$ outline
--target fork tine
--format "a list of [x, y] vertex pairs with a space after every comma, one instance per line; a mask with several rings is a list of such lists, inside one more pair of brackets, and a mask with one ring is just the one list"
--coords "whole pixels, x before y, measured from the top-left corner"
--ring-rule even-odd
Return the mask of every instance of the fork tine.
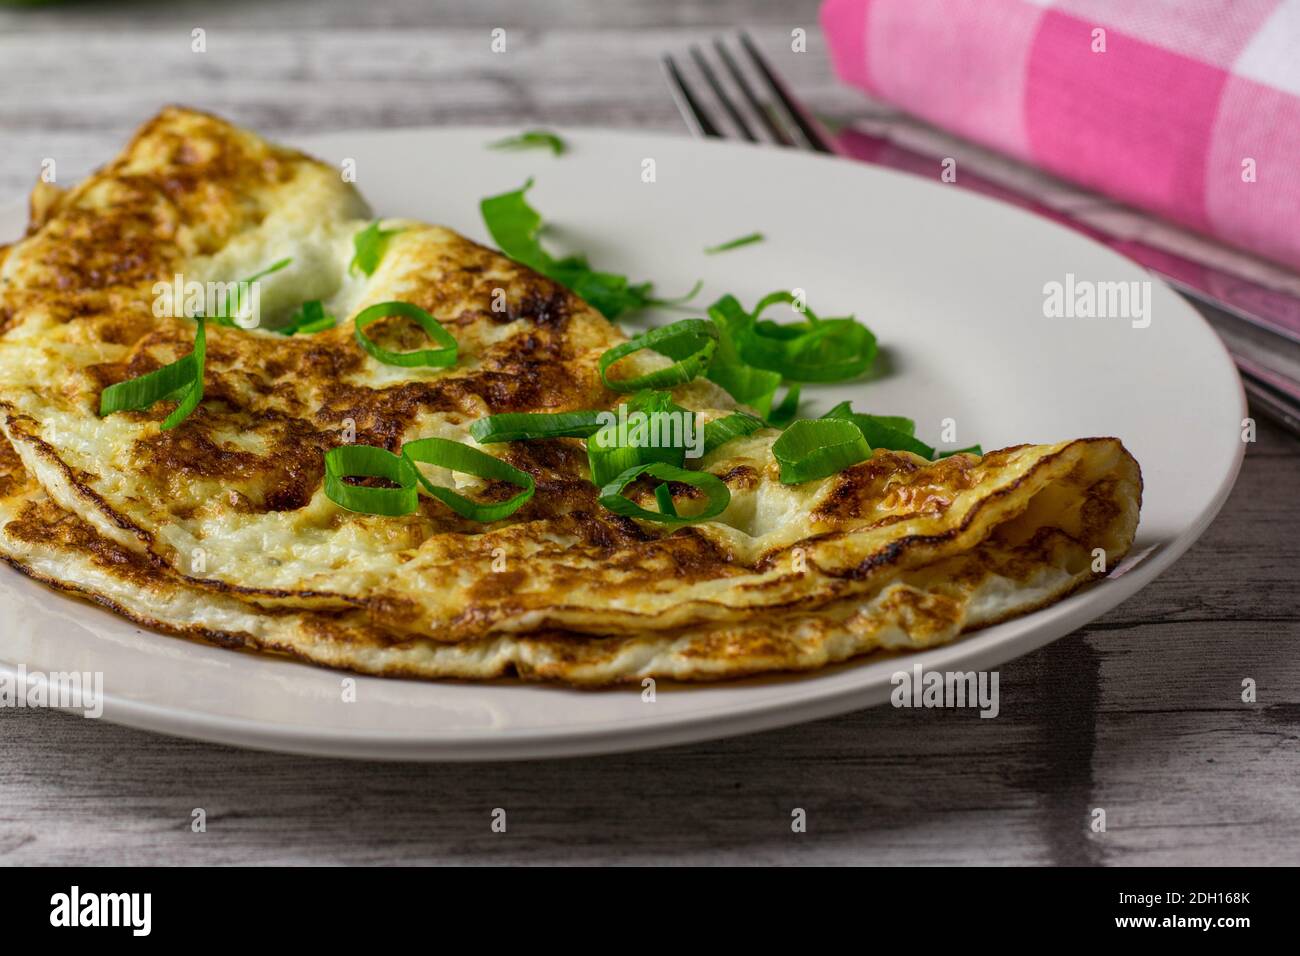
[[757, 142], [757, 138], [747, 122], [721, 84], [716, 74], [697, 46], [692, 46], [690, 51], [695, 63], [716, 97], [744, 139], [753, 142]]
[[835, 153], [828, 138], [814, 117], [797, 101], [753, 42], [746, 32], [740, 32], [740, 42], [750, 60], [772, 94], [783, 106], [789, 118], [807, 147], [819, 152]]
[[671, 55], [665, 55], [662, 60], [672, 96], [681, 114], [694, 133], [705, 137], [721, 138], [722, 133], [692, 93]]
[[714, 40], [714, 47], [743, 96], [775, 142], [782, 145], [793, 145], [789, 135], [777, 124], [764, 104], [758, 99], [748, 81], [730, 54], [720, 41]]

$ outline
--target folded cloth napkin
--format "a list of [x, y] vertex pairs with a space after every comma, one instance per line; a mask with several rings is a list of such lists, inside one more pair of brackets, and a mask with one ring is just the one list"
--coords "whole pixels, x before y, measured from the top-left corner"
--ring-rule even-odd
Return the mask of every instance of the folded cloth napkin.
[[1300, 0], [825, 0], [820, 14], [835, 68], [842, 79], [950, 131], [1001, 150], [1077, 182], [1291, 266], [1300, 266]]

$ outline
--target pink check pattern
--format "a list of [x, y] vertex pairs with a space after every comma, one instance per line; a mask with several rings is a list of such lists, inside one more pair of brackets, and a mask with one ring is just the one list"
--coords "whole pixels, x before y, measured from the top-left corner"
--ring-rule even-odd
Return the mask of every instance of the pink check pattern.
[[1079, 183], [1290, 266], [1300, 267], [1300, 0], [824, 0], [820, 15], [837, 74], [848, 82], [952, 132], [1003, 151]]

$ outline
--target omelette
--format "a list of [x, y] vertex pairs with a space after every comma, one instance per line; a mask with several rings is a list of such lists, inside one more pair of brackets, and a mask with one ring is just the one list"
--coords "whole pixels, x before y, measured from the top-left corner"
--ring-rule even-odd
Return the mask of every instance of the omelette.
[[[118, 158], [69, 191], [43, 184], [33, 193], [28, 234], [0, 255], [0, 557], [36, 580], [103, 605], [150, 628], [370, 674], [430, 678], [517, 677], [593, 686], [660, 678], [703, 681], [771, 671], [814, 669], [880, 649], [921, 649], [1052, 603], [1115, 567], [1132, 545], [1141, 503], [1141, 471], [1117, 438], [1088, 438], [937, 459], [877, 444], [839, 466], [793, 477], [781, 452], [791, 437], [677, 352], [644, 348], [610, 363], [637, 343], [557, 279], [443, 228], [400, 218], [374, 222], [358, 191], [331, 167], [199, 112], [170, 107], [144, 126]], [[697, 457], [638, 459], [611, 484], [593, 450], [595, 415], [627, 408], [634, 380], [661, 383], [657, 400], [722, 436]], [[210, 308], [200, 322], [158, 307], [162, 291], [221, 286], [256, 275], [261, 319], [251, 326]], [[490, 441], [483, 425], [518, 419], [588, 426]]]

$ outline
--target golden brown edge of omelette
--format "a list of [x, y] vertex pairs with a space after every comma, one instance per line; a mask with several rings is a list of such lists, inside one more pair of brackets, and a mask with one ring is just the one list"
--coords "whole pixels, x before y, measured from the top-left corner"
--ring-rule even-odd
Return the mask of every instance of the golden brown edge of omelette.
[[[880, 553], [874, 553], [861, 563], [841, 571], [828, 572], [833, 587], [789, 601], [773, 601], [763, 605], [765, 612], [778, 612], [797, 607], [810, 607], [849, 597], [851, 593], [834, 591], [834, 585], [841, 582], [855, 588], [864, 578], [898, 572], [913, 564], [934, 561], [946, 545], [950, 545], [984, 517], [984, 511], [1003, 506], [1015, 507], [1014, 500], [1022, 489], [1037, 482], [1043, 472], [1084, 442], [1119, 441], [1114, 438], [1079, 439], [1041, 457], [1031, 468], [1008, 484], [981, 497], [959, 523], [937, 534], [911, 535], [893, 541]], [[276, 590], [236, 585], [217, 579], [190, 576], [176, 571], [154, 552], [146, 550], [139, 552], [160, 569], [197, 588], [247, 598], [269, 607], [301, 607], [342, 610], [339, 604], [365, 610], [367, 602], [340, 594], [288, 589]], [[122, 527], [149, 536], [99, 497], [94, 490], [86, 486], [46, 443], [27, 429], [21, 416], [4, 418], [3, 430], [29, 446], [89, 508], [96, 509]], [[906, 468], [938, 471], [963, 465], [957, 458], [926, 463], [907, 453], [876, 449], [872, 458], [844, 470], [842, 477], [849, 484], [855, 483], [855, 475], [862, 471], [892, 471]], [[782, 556], [815, 540], [831, 540], [849, 533], [837, 530], [778, 549], [764, 556], [765, 563], [778, 562]], [[1035, 446], [1019, 445], [987, 452], [981, 460], [995, 471], [1001, 456]], [[627, 617], [618, 630], [635, 629], [641, 617], [652, 630], [663, 626], [636, 612], [624, 611]], [[1123, 455], [1131, 461], [1138, 476], [1137, 498], [1140, 508], [1141, 490], [1140, 469], [1125, 449]], [[765, 584], [747, 585], [750, 592], [761, 592], [771, 587]], [[268, 597], [286, 599], [284, 604], [265, 602]], [[491, 578], [485, 583], [506, 585], [508, 581]], [[693, 604], [706, 606], [713, 602], [696, 600]], [[339, 603], [316, 604], [316, 598]], [[1100, 538], [1100, 528], [1095, 528], [1090, 535]], [[6, 403], [0, 400], [0, 410], [6, 410]], [[557, 610], [568, 606], [557, 601]], [[690, 535], [690, 528], [677, 531]]]
[[[879, 650], [915, 650], [945, 643], [970, 630], [990, 626], [1056, 602], [1107, 572], [1093, 572], [1086, 547], [1051, 525], [1013, 530], [1007, 543], [987, 542], [975, 551], [941, 559], [933, 566], [914, 569], [912, 582], [890, 584], [868, 600], [856, 598], [817, 608], [772, 613], [740, 624], [696, 627], [680, 634], [601, 637], [551, 632], [481, 639], [452, 645], [387, 633], [356, 612], [324, 612], [257, 609], [235, 599], [201, 590], [101, 535], [83, 519], [54, 505], [25, 471], [17, 454], [0, 438], [0, 558], [32, 579], [106, 608], [145, 627], [230, 648], [271, 652], [307, 662], [374, 676], [481, 680], [509, 676], [590, 688], [638, 682], [648, 677], [689, 682], [739, 678], [765, 673], [811, 671]], [[1117, 487], [1125, 481], [1141, 482], [1134, 462], [1114, 439], [1087, 439], [1080, 444], [1102, 443], [1114, 451], [1130, 473], [1092, 483], [1092, 496], [1102, 512], [1132, 500]], [[1006, 582], [1015, 584], [1026, 597], [1013, 606], [983, 611], [972, 621], [973, 606], [986, 582], [996, 594]], [[1036, 585], [1035, 578], [1053, 570], [1070, 547], [1085, 569]], [[184, 624], [176, 614], [158, 616], [179, 598], [193, 619]], [[1129, 529], [1111, 529], [1130, 541], [1137, 508], [1127, 514]], [[1107, 569], [1120, 563], [1127, 550], [1107, 554]], [[212, 615], [233, 623], [213, 627]], [[70, 570], [86, 582], [68, 580]]]

